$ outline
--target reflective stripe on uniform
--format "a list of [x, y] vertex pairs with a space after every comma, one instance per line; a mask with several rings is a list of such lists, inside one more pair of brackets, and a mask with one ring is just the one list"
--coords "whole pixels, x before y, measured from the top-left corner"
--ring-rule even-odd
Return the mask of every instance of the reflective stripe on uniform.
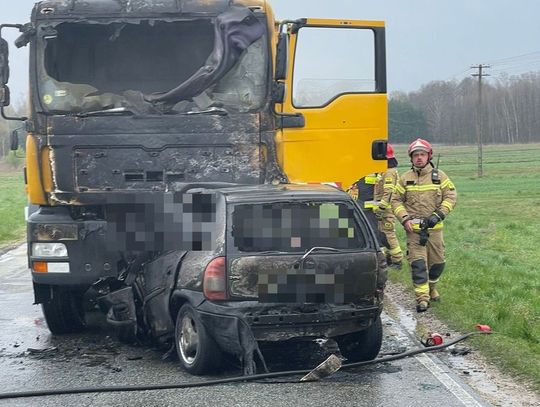
[[369, 175], [364, 178], [364, 182], [367, 184], [376, 184], [377, 182], [377, 176], [376, 176]]
[[399, 184], [396, 184], [395, 186], [395, 190], [400, 193], [403, 194], [405, 193], [405, 188]]
[[383, 200], [381, 200], [379, 206], [382, 209], [386, 209], [389, 205], [389, 203], [387, 201]]
[[455, 189], [455, 185], [453, 183], [450, 179], [446, 179], [441, 185], [441, 189], [447, 188], [451, 189]]
[[440, 188], [440, 186], [438, 185], [432, 184], [430, 185], [409, 185], [405, 187], [406, 191], [419, 191], [423, 192], [424, 191], [439, 190]]
[[365, 201], [364, 204], [364, 208], [368, 209], [372, 209], [376, 207], [379, 207], [379, 202], [377, 201], [373, 201], [373, 200], [371, 201]]
[[[438, 223], [432, 228], [427, 229], [429, 230], [435, 230], [442, 229], [443, 227], [443, 223], [442, 221]], [[415, 223], [413, 220], [413, 224], [412, 227], [414, 231], [419, 231], [421, 230], [420, 223]]]
[[443, 200], [441, 204], [441, 206], [443, 206], [450, 210], [450, 211], [453, 210], [453, 204], [446, 200]]
[[396, 216], [402, 211], [406, 211], [405, 207], [403, 207], [405, 206], [401, 204], [399, 205], [394, 209], [394, 213]]
[[388, 251], [390, 255], [394, 255], [402, 253], [402, 251], [400, 247], [397, 247]]

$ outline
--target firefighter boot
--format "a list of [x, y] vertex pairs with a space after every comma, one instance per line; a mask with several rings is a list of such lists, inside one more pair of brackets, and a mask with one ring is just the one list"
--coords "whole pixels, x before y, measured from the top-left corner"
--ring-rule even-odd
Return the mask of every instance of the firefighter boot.
[[440, 295], [436, 288], [436, 282], [431, 282], [429, 283], [429, 287], [430, 297], [431, 301], [436, 301], [434, 302], [440, 301]]
[[427, 311], [429, 304], [429, 287], [427, 281], [426, 283], [414, 284], [414, 288], [416, 299], [417, 304], [416, 306], [416, 310], [418, 313]]
[[429, 302], [424, 300], [420, 300], [422, 301], [418, 301], [416, 307], [416, 311], [419, 313], [427, 311], [427, 310], [429, 306]]

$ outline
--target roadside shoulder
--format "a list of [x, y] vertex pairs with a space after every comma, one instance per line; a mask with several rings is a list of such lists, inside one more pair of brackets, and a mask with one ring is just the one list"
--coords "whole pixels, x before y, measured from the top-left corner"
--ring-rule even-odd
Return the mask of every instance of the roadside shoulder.
[[[443, 352], [438, 352], [437, 356], [465, 382], [493, 405], [505, 407], [514, 406], [537, 407], [540, 403], [540, 396], [524, 384], [519, 382], [514, 378], [503, 372], [481, 355], [480, 350], [466, 342], [454, 346]], [[397, 321], [412, 335], [421, 338], [429, 332], [437, 332], [445, 338], [449, 337], [455, 338], [463, 334], [451, 329], [430, 312], [418, 314], [414, 311], [415, 303], [413, 296], [405, 287], [399, 284], [389, 282], [385, 291], [385, 311]]]
[[18, 247], [26, 242], [25, 240], [16, 240], [18, 241], [3, 243], [5, 244], [0, 244], [0, 257], [9, 251], [10, 251]]

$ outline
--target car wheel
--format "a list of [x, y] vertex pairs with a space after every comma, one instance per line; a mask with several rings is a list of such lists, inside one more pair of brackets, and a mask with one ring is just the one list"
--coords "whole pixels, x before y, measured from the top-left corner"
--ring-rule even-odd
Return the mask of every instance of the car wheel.
[[382, 330], [382, 322], [379, 315], [369, 328], [359, 332], [350, 333], [336, 338], [338, 344], [342, 355], [350, 362], [366, 361], [375, 359], [379, 352], [382, 344], [383, 333]]
[[52, 295], [49, 301], [42, 304], [42, 308], [45, 319], [49, 329], [54, 334], [63, 334], [81, 332], [86, 326], [82, 295], [78, 292], [73, 292], [57, 287], [51, 287], [52, 291]]
[[207, 330], [203, 324], [196, 310], [190, 304], [184, 304], [180, 309], [177, 316], [175, 330], [176, 347], [179, 359], [181, 364], [186, 371], [192, 374], [199, 375], [211, 372], [217, 369], [221, 362], [222, 354], [214, 339], [210, 336]]

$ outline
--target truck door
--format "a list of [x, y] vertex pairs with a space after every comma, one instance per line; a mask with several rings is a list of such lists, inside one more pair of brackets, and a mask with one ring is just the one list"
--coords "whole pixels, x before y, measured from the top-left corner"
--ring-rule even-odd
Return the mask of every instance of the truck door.
[[384, 23], [379, 21], [366, 21], [315, 19], [304, 19], [287, 24], [288, 56], [286, 74], [283, 81], [285, 92], [282, 103], [276, 105], [276, 113], [284, 114], [277, 122], [276, 143], [279, 163], [291, 182], [310, 183], [335, 182], [344, 189], [363, 176], [386, 169], [387, 111], [385, 45]]

